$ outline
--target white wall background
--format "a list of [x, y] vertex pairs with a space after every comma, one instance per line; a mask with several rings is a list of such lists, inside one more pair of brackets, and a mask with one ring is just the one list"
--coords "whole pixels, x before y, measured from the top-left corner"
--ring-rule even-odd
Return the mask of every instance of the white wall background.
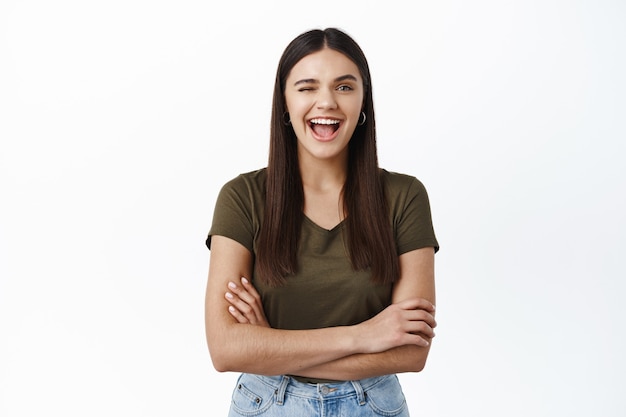
[[235, 375], [214, 372], [204, 341], [203, 302], [208, 256], [204, 243], [218, 189], [231, 176], [266, 165], [272, 84], [278, 58], [290, 39], [309, 28], [338, 26], [354, 36], [368, 55], [373, 75], [381, 166], [420, 177], [429, 190], [436, 229], [442, 248], [437, 257], [439, 331], [425, 372], [402, 377], [413, 416], [622, 416], [626, 414], [626, 329], [624, 252], [626, 248], [626, 154], [626, 3], [616, 0], [507, 0], [386, 2], [364, 1], [241, 1], [237, 2], [117, 0], [101, 1], [2, 0], [0, 8], [0, 416], [7, 417], [37, 416], [225, 416]]

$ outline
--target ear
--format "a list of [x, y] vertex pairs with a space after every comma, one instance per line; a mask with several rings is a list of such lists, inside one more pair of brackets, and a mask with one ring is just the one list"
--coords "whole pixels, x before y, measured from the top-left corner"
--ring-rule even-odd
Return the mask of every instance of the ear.
[[285, 126], [287, 126], [291, 125], [290, 115], [288, 111], [283, 112], [282, 121]]

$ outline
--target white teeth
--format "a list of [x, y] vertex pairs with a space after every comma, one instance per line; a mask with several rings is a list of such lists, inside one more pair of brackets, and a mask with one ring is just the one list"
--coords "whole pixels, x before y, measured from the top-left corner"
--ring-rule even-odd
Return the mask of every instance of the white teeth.
[[311, 123], [316, 124], [330, 125], [334, 124], [338, 124], [341, 122], [338, 120], [327, 119], [323, 119], [317, 118], [319, 119], [313, 119], [312, 118]]

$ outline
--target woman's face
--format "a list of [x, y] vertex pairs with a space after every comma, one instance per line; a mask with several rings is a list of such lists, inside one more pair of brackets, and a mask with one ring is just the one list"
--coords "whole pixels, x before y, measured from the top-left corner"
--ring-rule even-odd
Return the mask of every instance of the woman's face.
[[291, 70], [285, 84], [285, 99], [292, 126], [298, 139], [298, 153], [301, 163], [311, 159], [328, 160], [339, 158], [347, 158], [347, 147], [359, 120], [364, 97], [363, 82], [356, 64], [340, 52], [326, 48], [302, 58]]

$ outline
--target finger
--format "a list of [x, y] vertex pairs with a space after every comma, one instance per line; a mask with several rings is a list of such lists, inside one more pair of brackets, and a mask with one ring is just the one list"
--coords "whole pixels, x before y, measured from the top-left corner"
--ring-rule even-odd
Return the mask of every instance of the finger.
[[430, 327], [434, 328], [438, 325], [433, 315], [427, 311], [423, 310], [408, 310], [403, 312], [403, 319], [411, 321], [422, 321], [427, 323]]
[[241, 282], [243, 286], [250, 295], [257, 300], [260, 300], [260, 296], [254, 287], [249, 281], [249, 280], [242, 276], [241, 281]]
[[252, 308], [238, 297], [228, 292], [225, 295], [228, 302], [238, 310], [242, 314], [246, 316], [250, 316], [253, 312]]
[[415, 345], [423, 347], [428, 347], [430, 344], [429, 338], [423, 336], [419, 334], [414, 334], [410, 333], [405, 335], [402, 342], [403, 345]]
[[396, 304], [400, 307], [407, 310], [414, 309], [422, 309], [434, 313], [436, 309], [435, 305], [427, 299], [421, 298], [413, 298], [404, 300]]
[[425, 338], [419, 335], [414, 335], [416, 338], [414, 343], [419, 346], [426, 347], [430, 346], [430, 342]]
[[255, 314], [258, 318], [264, 317], [264, 314], [260, 295], [248, 280], [244, 277], [242, 277], [241, 282], [242, 286], [241, 287], [236, 284], [232, 282], [229, 282], [228, 286], [234, 292], [245, 302], [254, 310]]
[[234, 307], [229, 305], [228, 309], [229, 313], [236, 319], [238, 323], [244, 324], [249, 323], [247, 319]]
[[241, 281], [243, 286], [250, 295], [254, 298], [255, 302], [253, 306], [258, 315], [264, 315], [263, 310], [263, 306], [262, 302], [261, 297], [258, 292], [255, 288], [249, 281], [249, 280], [242, 276]]
[[[437, 327], [437, 323], [434, 316], [435, 312], [429, 309], [417, 308], [413, 308], [415, 309], [402, 310], [403, 318], [407, 320], [418, 321], [423, 321], [433, 328]], [[429, 306], [422, 303], [420, 303], [426, 307]], [[426, 303], [430, 304], [429, 302]]]
[[233, 282], [229, 282], [228, 285], [229, 289], [234, 293], [242, 300], [252, 306], [255, 302], [255, 298], [242, 286], [240, 286]]
[[228, 291], [225, 295], [226, 300], [235, 308], [236, 308], [241, 315], [245, 316], [247, 320], [251, 322], [255, 322], [256, 318], [254, 310], [246, 303], [240, 299], [235, 295], [229, 292]]
[[434, 330], [431, 326], [426, 323], [422, 321], [411, 321], [413, 322], [408, 322], [404, 328], [404, 330], [408, 333], [420, 335], [430, 338], [434, 338], [435, 334]]

